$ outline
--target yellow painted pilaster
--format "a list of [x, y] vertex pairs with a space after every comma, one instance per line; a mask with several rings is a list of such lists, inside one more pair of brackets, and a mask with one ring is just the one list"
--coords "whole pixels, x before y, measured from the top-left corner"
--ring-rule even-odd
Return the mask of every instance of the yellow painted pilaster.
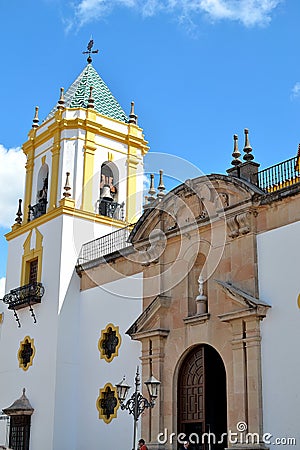
[[52, 151], [51, 176], [50, 194], [48, 210], [49, 211], [57, 207], [57, 197], [59, 177], [59, 170], [60, 152], [61, 130], [60, 124], [61, 122], [61, 112], [59, 109], [56, 113], [57, 126], [53, 135], [54, 139]]
[[[91, 132], [87, 126], [86, 136], [85, 135], [84, 154], [83, 181], [82, 192], [82, 200], [81, 209], [86, 210], [84, 211], [94, 212], [93, 197], [93, 187], [94, 165], [94, 159], [96, 147], [95, 140], [95, 133]], [[96, 113], [92, 108], [87, 111], [87, 120], [86, 118], [87, 125], [91, 122], [96, 121]]]
[[[137, 182], [136, 178], [137, 172], [138, 159], [134, 156], [130, 154], [127, 159], [127, 192], [126, 215], [126, 223], [134, 223], [136, 220], [136, 200]], [[131, 147], [131, 153], [133, 150]]]
[[141, 150], [140, 140], [137, 139], [140, 133], [140, 129], [134, 124], [128, 124], [128, 132], [129, 130], [127, 141], [128, 148], [127, 165], [127, 191], [126, 214], [126, 223], [134, 223], [137, 219], [137, 167], [141, 160], [138, 154], [137, 149]]
[[32, 141], [28, 141], [23, 147], [23, 150], [27, 157], [27, 160], [25, 168], [26, 168], [25, 194], [24, 200], [23, 217], [23, 223], [27, 223], [28, 212], [28, 208], [31, 202], [32, 192], [33, 175], [34, 161], [34, 146]]

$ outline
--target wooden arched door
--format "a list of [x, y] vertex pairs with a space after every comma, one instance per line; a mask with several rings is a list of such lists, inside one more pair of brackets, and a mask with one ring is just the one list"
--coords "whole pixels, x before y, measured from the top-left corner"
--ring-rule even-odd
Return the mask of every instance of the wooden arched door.
[[[190, 436], [195, 450], [222, 450], [227, 447], [227, 442], [225, 438], [221, 443], [221, 435], [227, 431], [226, 381], [226, 377], [224, 365], [220, 356], [213, 347], [206, 345], [200, 345], [192, 348], [183, 361], [179, 372], [178, 387], [178, 433], [185, 433], [188, 439]], [[203, 437], [203, 433], [210, 433], [212, 435]]]

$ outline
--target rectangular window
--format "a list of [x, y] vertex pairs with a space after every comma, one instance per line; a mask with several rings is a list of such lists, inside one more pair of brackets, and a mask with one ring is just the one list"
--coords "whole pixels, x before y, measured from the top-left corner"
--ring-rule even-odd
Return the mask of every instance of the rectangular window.
[[10, 417], [10, 430], [9, 443], [9, 447], [15, 450], [29, 450], [30, 427], [31, 415], [14, 415]]
[[38, 259], [33, 259], [35, 260], [30, 261], [29, 266], [29, 278], [28, 283], [32, 284], [33, 283], [37, 282], [38, 266]]

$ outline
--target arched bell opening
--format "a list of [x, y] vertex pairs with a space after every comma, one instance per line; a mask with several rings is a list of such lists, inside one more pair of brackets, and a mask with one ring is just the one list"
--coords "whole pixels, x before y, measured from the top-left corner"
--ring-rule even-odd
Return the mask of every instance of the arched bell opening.
[[100, 191], [99, 210], [99, 214], [101, 215], [120, 220], [124, 220], [124, 204], [118, 204], [118, 195], [119, 173], [117, 166], [111, 162], [104, 162], [101, 167], [100, 180]]
[[48, 197], [48, 180], [49, 168], [45, 162], [41, 167], [38, 173], [36, 188], [36, 205], [29, 205], [28, 217], [28, 221], [35, 219], [41, 216], [46, 213], [47, 209]]

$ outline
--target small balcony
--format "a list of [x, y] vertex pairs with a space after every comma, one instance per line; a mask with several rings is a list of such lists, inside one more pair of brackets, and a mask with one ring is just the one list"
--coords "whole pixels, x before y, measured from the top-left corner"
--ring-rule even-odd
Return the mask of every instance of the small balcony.
[[4, 303], [8, 305], [8, 309], [16, 310], [36, 304], [41, 303], [41, 299], [44, 294], [44, 288], [41, 282], [34, 282], [29, 284], [16, 288], [12, 290], [7, 294], [2, 299]]
[[120, 204], [112, 200], [104, 198], [102, 198], [99, 202], [99, 214], [108, 217], [119, 220], [124, 221], [124, 202]]
[[294, 185], [300, 182], [299, 160], [299, 156], [288, 159], [278, 164], [274, 165], [259, 172], [253, 176], [252, 182], [256, 185], [266, 193], [271, 193]]
[[110, 255], [121, 254], [121, 252], [131, 251], [133, 247], [129, 241], [129, 237], [134, 224], [130, 225], [103, 236], [99, 238], [84, 244], [81, 249], [79, 257], [77, 261], [76, 270], [80, 272], [81, 268], [87, 268], [92, 267], [95, 262], [103, 260], [103, 258], [108, 258]]
[[47, 200], [43, 198], [44, 199], [40, 199], [38, 203], [32, 206], [33, 205], [29, 205], [28, 210], [29, 208], [28, 215], [28, 222], [37, 218], [45, 214], [46, 214], [47, 202]]

